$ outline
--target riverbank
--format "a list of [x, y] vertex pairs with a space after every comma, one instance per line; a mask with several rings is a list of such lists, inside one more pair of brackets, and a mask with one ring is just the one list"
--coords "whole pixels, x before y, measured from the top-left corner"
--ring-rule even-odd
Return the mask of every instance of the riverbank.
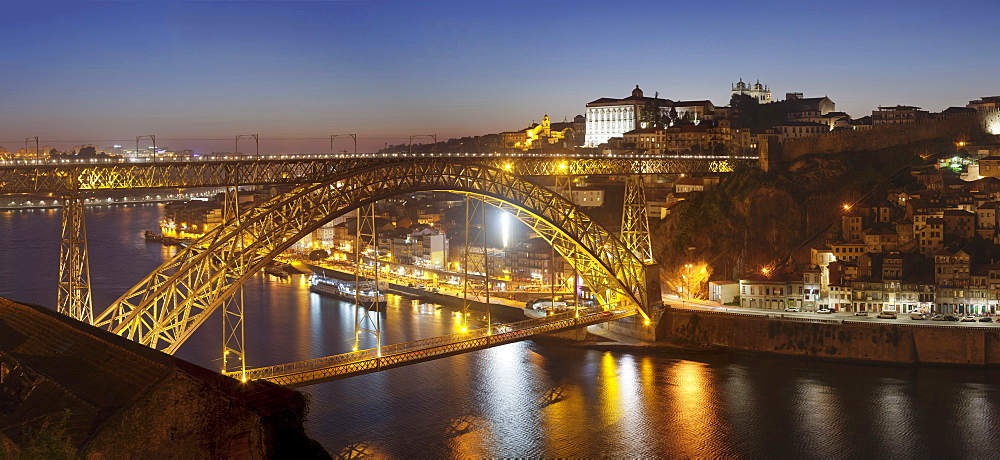
[[735, 351], [842, 361], [902, 365], [943, 365], [989, 367], [1000, 366], [1000, 328], [966, 328], [939, 326], [927, 323], [912, 324], [846, 323], [842, 324], [784, 321], [740, 313], [701, 311], [667, 308], [657, 327], [657, 336], [662, 338], [655, 341], [640, 340], [616, 331], [613, 327], [591, 326], [589, 332], [609, 340], [583, 343], [578, 346], [611, 351], [645, 352], [664, 351], [711, 352]]
[[[83, 206], [88, 207], [163, 203], [187, 200], [197, 197], [210, 197], [225, 190], [224, 189], [210, 188], [186, 189], [184, 190], [137, 191], [129, 190], [90, 192], [93, 194], [83, 197]], [[53, 197], [48, 194], [5, 195], [0, 201], [0, 211], [61, 209], [64, 205], [64, 200], [60, 197]]]
[[[417, 287], [403, 284], [391, 278], [388, 282], [388, 292], [409, 297], [417, 298], [429, 302], [439, 304], [452, 309], [461, 310], [465, 301], [459, 290], [441, 289], [438, 293]], [[528, 319], [521, 302], [504, 298], [492, 297], [488, 303], [477, 300], [470, 300], [469, 309], [475, 312], [490, 312], [490, 316], [496, 320], [507, 322], [522, 321]], [[291, 265], [301, 271], [315, 273], [325, 277], [350, 281], [354, 281], [354, 274], [331, 268], [303, 262], [296, 262]]]

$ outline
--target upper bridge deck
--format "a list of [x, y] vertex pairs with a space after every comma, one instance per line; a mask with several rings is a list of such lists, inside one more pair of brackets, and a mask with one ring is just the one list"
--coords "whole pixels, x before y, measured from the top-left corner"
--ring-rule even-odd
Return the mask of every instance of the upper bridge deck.
[[72, 159], [18, 160], [0, 161], [0, 194], [23, 193], [60, 193], [97, 190], [205, 187], [236, 185], [287, 185], [322, 182], [334, 175], [355, 169], [407, 161], [477, 162], [521, 176], [674, 174], [683, 173], [728, 173], [743, 167], [756, 167], [758, 160], [756, 156], [603, 155], [551, 156], [450, 153], [431, 154], [288, 155], [236, 155], [176, 158], [111, 158], [88, 160]]

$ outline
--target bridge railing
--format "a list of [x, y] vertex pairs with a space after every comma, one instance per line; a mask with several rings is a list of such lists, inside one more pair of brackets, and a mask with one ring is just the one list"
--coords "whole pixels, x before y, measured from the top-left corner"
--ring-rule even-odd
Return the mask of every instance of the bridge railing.
[[466, 159], [489, 158], [554, 158], [577, 159], [616, 159], [711, 160], [758, 160], [758, 155], [654, 155], [624, 153], [620, 154], [581, 154], [547, 155], [535, 153], [477, 153], [445, 152], [443, 153], [370, 153], [348, 154], [269, 154], [259, 155], [237, 154], [186, 156], [135, 157], [69, 158], [0, 159], [0, 166], [48, 166], [73, 165], [146, 164], [189, 162], [224, 162], [238, 161], [243, 162], [297, 160], [320, 160], [370, 158], [374, 159], [437, 158], [461, 158]]
[[[621, 315], [635, 313], [630, 309], [625, 309], [618, 305], [608, 308], [598, 307], [584, 308], [513, 323], [493, 325], [464, 332], [414, 341], [388, 345], [378, 348], [355, 351], [316, 359], [247, 370], [245, 376], [248, 380], [265, 379], [277, 376], [301, 373], [359, 362], [424, 350], [501, 335], [508, 341], [518, 339], [539, 333], [538, 328], [576, 319], [599, 319], [607, 314]], [[226, 375], [238, 376], [240, 372], [231, 372]]]

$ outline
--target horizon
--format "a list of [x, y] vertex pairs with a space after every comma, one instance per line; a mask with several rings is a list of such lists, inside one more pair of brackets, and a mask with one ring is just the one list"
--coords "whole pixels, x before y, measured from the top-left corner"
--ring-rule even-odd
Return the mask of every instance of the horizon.
[[[6, 84], [1, 97], [0, 145], [12, 151], [24, 147], [26, 137], [39, 136], [40, 144], [64, 149], [83, 144], [135, 146], [135, 136], [155, 134], [158, 146], [206, 153], [233, 150], [235, 135], [259, 133], [262, 153], [328, 153], [330, 134], [357, 133], [359, 152], [373, 152], [387, 145], [406, 144], [410, 135], [436, 134], [439, 141], [522, 129], [547, 114], [555, 122], [586, 113], [586, 103], [602, 97], [623, 98], [638, 84], [645, 94], [676, 100], [709, 100], [720, 107], [729, 103], [729, 85], [740, 80], [768, 84], [776, 101], [793, 91], [809, 97], [830, 96], [838, 110], [860, 119], [879, 106], [912, 105], [934, 112], [1000, 93], [995, 80], [1000, 64], [991, 58], [995, 38], [987, 28], [968, 26], [975, 19], [1000, 13], [1000, 4], [988, 1], [953, 1], [945, 11], [935, 2], [871, 5], [862, 16], [850, 5], [817, 6], [778, 1], [752, 11], [735, 2], [665, 6], [654, 1], [615, 5], [587, 1], [547, 9], [525, 2], [514, 5], [380, 1], [213, 2], [46, 1], [10, 6], [9, 43], [0, 53]], [[333, 150], [354, 149], [350, 141], [338, 139]], [[623, 19], [639, 11], [641, 22]]]

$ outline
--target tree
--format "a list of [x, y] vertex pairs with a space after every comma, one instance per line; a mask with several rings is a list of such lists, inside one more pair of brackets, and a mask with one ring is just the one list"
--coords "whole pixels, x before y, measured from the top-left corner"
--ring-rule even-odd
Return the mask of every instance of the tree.
[[661, 272], [661, 280], [665, 282], [669, 287], [685, 298], [707, 298], [708, 288], [707, 284], [713, 272], [712, 267], [707, 263], [703, 261], [685, 264], [666, 269]]
[[43, 419], [40, 425], [30, 430], [26, 430], [22, 438], [20, 456], [12, 458], [31, 459], [71, 459], [76, 458], [77, 450], [73, 445], [69, 436], [66, 432], [66, 425], [71, 414], [68, 408], [60, 413], [51, 414]]
[[666, 100], [662, 100], [655, 98], [646, 102], [640, 111], [639, 121], [641, 122], [643, 127], [650, 127], [661, 128], [668, 124], [668, 121], [662, 109], [666, 106]]
[[755, 124], [759, 110], [759, 104], [757, 99], [745, 94], [733, 94], [730, 101], [730, 106], [736, 115], [737, 123], [742, 127], [751, 127]]
[[685, 112], [681, 117], [673, 120], [673, 124], [676, 126], [685, 125], [694, 125], [694, 115], [690, 112]]
[[92, 146], [87, 146], [81, 148], [77, 154], [77, 156], [88, 157], [92, 158], [97, 156], [96, 148]]

